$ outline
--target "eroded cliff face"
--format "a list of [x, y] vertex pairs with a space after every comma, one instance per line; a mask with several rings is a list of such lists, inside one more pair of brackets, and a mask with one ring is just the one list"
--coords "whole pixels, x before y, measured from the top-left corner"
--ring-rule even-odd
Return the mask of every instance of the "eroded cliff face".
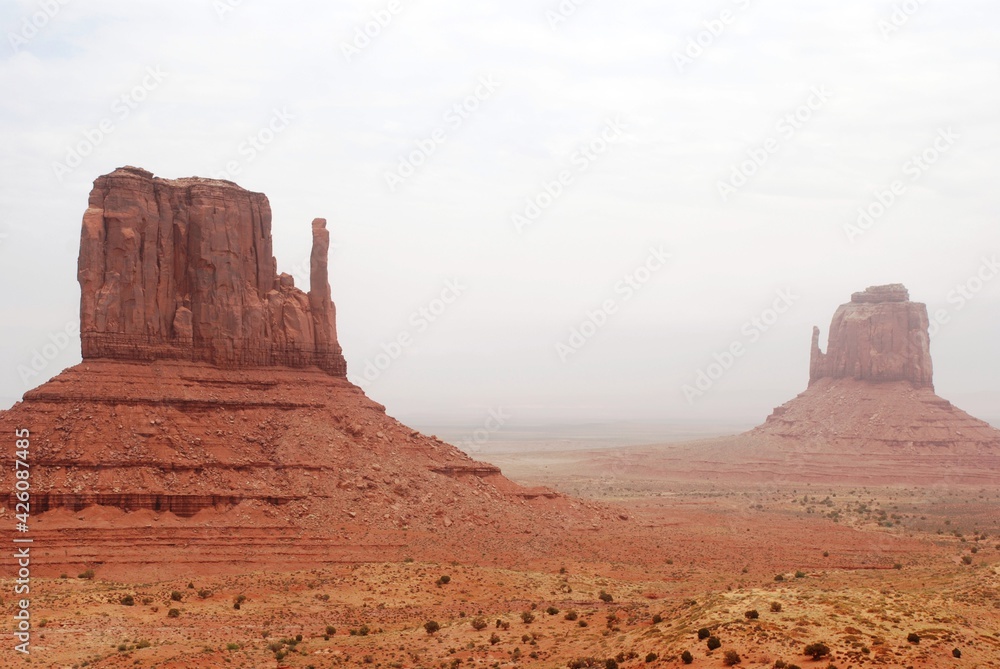
[[810, 386], [823, 378], [849, 378], [872, 382], [908, 381], [919, 387], [934, 387], [928, 335], [929, 321], [925, 304], [909, 301], [908, 291], [900, 284], [872, 287], [852, 295], [851, 302], [840, 306], [832, 318], [827, 352], [823, 353], [819, 347], [819, 329], [814, 327], [810, 367]]
[[126, 167], [96, 179], [83, 220], [78, 275], [81, 288], [81, 334], [83, 359], [104, 358], [127, 360], [183, 359], [230, 367], [314, 365], [335, 376], [346, 376], [346, 365], [337, 337], [327, 269], [329, 236], [324, 219], [313, 220], [310, 293], [295, 288], [291, 275], [278, 275], [272, 251], [270, 206], [265, 195], [247, 191], [228, 181], [195, 178], [163, 180], [140, 168]]

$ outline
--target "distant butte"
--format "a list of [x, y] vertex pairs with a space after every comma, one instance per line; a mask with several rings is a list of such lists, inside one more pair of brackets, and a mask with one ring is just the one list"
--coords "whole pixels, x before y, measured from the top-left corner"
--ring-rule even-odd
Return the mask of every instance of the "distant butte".
[[[840, 306], [833, 316], [826, 354], [819, 349], [819, 328], [813, 329], [808, 389], [774, 410], [764, 423], [743, 434], [682, 444], [628, 449], [629, 458], [617, 455], [616, 466], [639, 478], [757, 482], [810, 482], [834, 484], [936, 484], [1000, 485], [1000, 430], [970, 415], [935, 394], [929, 348], [929, 326], [926, 305], [910, 301], [906, 287], [894, 283], [854, 293], [850, 302]], [[597, 470], [609, 464], [598, 459], [591, 464]]]
[[824, 378], [849, 378], [877, 383], [891, 381], [908, 381], [919, 387], [933, 387], [928, 331], [929, 321], [925, 304], [909, 301], [908, 291], [900, 284], [870, 287], [862, 292], [854, 293], [850, 302], [840, 306], [834, 315], [830, 328], [828, 352], [823, 354], [819, 347], [820, 328], [814, 328], [810, 367], [810, 385]]

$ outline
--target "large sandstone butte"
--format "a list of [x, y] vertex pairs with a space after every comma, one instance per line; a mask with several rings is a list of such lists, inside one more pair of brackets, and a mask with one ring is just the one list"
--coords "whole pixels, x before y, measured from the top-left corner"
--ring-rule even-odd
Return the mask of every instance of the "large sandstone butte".
[[[199, 179], [163, 180], [137, 168], [123, 168], [97, 179], [83, 221], [80, 262], [83, 362], [24, 395], [24, 400], [0, 415], [0, 434], [30, 429], [32, 567], [38, 576], [91, 567], [106, 576], [163, 576], [171, 570], [238, 570], [252, 564], [290, 569], [325, 562], [417, 558], [499, 561], [546, 555], [574, 525], [588, 530], [611, 513], [542, 489], [524, 489], [505, 478], [497, 467], [475, 461], [454, 447], [401, 425], [346, 379], [327, 274], [328, 233], [321, 218], [314, 221], [309, 294], [295, 289], [289, 276], [277, 274], [272, 253], [268, 199], [225, 181]], [[0, 498], [0, 522], [9, 534], [15, 509], [13, 448], [0, 449], [0, 486], [11, 493]]]
[[632, 449], [628, 453], [594, 461], [595, 472], [612, 466], [627, 476], [708, 480], [896, 484], [1000, 484], [1000, 431], [961, 410], [934, 393], [926, 305], [909, 301], [908, 291], [900, 284], [867, 288], [837, 310], [831, 323], [827, 353], [820, 352], [818, 328], [813, 330], [809, 385], [803, 393], [774, 410], [762, 425], [739, 435], [684, 444]]
[[277, 274], [271, 239], [271, 210], [266, 196], [244, 190], [232, 182], [192, 178], [166, 181], [138, 168], [126, 167], [96, 179], [83, 220], [78, 272], [81, 289], [81, 334], [83, 359], [104, 358], [127, 360], [178, 359], [209, 362], [222, 366], [316, 366], [336, 376], [346, 376], [346, 365], [337, 340], [334, 311], [327, 274], [329, 236], [324, 219], [314, 219], [309, 294], [297, 289], [290, 274]]
[[910, 302], [908, 291], [900, 283], [884, 286], [870, 287], [863, 292], [854, 293], [850, 302], [841, 306], [834, 315], [830, 329], [828, 352], [823, 354], [819, 347], [820, 328], [814, 328], [810, 368], [810, 385], [824, 378], [851, 378], [868, 382], [908, 381], [918, 387], [933, 387], [928, 331], [929, 321], [925, 304]]

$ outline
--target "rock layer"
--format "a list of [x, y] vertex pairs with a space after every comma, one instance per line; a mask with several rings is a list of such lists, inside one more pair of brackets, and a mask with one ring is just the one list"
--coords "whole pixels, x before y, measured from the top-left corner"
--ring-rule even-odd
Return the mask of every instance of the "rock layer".
[[338, 343], [327, 269], [329, 235], [323, 219], [314, 220], [309, 294], [295, 288], [292, 276], [277, 273], [272, 251], [270, 206], [264, 194], [249, 192], [228, 181], [193, 178], [166, 181], [138, 168], [125, 167], [96, 179], [83, 220], [78, 275], [81, 288], [81, 334], [83, 359], [106, 358], [125, 360], [184, 359], [231, 367], [283, 365], [298, 367], [314, 365], [335, 376], [346, 376], [346, 364]]
[[900, 284], [872, 287], [852, 295], [851, 302], [840, 306], [834, 315], [830, 328], [827, 352], [823, 353], [819, 347], [820, 330], [814, 327], [810, 365], [810, 385], [824, 378], [849, 378], [872, 382], [908, 381], [919, 387], [933, 387], [932, 365], [930, 356], [928, 331], [929, 321], [925, 304], [909, 301], [908, 291]]

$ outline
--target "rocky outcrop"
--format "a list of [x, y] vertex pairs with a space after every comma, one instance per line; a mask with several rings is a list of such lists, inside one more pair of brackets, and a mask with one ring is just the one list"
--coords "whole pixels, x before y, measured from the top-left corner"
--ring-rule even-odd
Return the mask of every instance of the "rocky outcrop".
[[820, 329], [814, 327], [810, 364], [810, 385], [824, 378], [849, 378], [872, 382], [908, 381], [918, 387], [933, 387], [928, 333], [929, 321], [925, 304], [909, 301], [908, 291], [900, 284], [872, 287], [852, 295], [851, 302], [840, 306], [834, 315], [830, 328], [827, 351], [823, 353], [819, 346]]
[[338, 343], [327, 268], [329, 236], [324, 219], [314, 220], [309, 294], [297, 289], [290, 274], [278, 275], [272, 251], [270, 206], [265, 195], [248, 191], [228, 181], [195, 178], [163, 180], [142, 169], [126, 166], [96, 180], [83, 221], [78, 273], [81, 290], [81, 334], [83, 359], [104, 358], [127, 360], [183, 359], [230, 367], [283, 365], [297, 367], [314, 365], [335, 376], [346, 376], [346, 364]]
[[[79, 266], [84, 361], [25, 394], [23, 401], [0, 413], [0, 432], [30, 431], [32, 568], [56, 575], [70, 568], [119, 568], [121, 573], [161, 578], [166, 569], [190, 571], [193, 564], [240, 572], [250, 565], [297, 569], [350, 560], [459, 559], [515, 552], [520, 556], [550, 555], [553, 543], [511, 542], [510, 537], [542, 534], [569, 542], [567, 526], [593, 527], [615, 517], [593, 504], [526, 490], [503, 476], [497, 467], [477, 462], [456, 448], [398, 423], [347, 379], [337, 335], [327, 267], [329, 236], [324, 219], [313, 220], [310, 291], [297, 290], [288, 274], [277, 275], [272, 254], [268, 199], [227, 182], [199, 179], [163, 180], [137, 168], [124, 168], [97, 179], [84, 220]], [[13, 448], [0, 453], [0, 518], [9, 518], [19, 501]]]

